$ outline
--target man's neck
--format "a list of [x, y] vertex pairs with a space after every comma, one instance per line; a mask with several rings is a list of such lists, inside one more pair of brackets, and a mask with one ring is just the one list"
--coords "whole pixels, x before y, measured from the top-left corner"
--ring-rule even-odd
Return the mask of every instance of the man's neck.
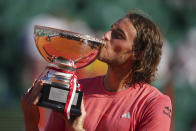
[[131, 72], [130, 67], [128, 68], [123, 68], [122, 66], [122, 69], [119, 65], [118, 67], [112, 66], [114, 67], [109, 66], [108, 69], [107, 73], [104, 79], [104, 88], [109, 91], [113, 92], [117, 92], [122, 91], [128, 88], [128, 84], [127, 86], [126, 81]]

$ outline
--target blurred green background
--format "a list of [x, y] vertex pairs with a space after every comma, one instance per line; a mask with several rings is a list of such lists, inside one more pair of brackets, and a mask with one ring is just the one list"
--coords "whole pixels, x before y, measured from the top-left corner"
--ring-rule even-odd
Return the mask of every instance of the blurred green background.
[[[170, 51], [170, 58], [165, 57], [170, 62], [162, 64], [168, 64], [169, 72], [161, 79], [154, 83], [159, 89], [164, 90], [166, 83], [170, 83], [172, 86], [174, 98], [175, 108], [174, 110], [175, 114], [175, 122], [174, 126], [176, 131], [185, 131], [194, 130], [193, 126], [196, 119], [196, 90], [194, 78], [196, 76], [193, 71], [187, 72], [186, 68], [186, 58], [193, 58], [189, 61], [195, 61], [194, 57], [196, 56], [196, 49], [194, 45], [194, 35], [190, 38], [193, 42], [193, 45], [188, 44], [190, 34], [195, 34], [196, 20], [196, 2], [193, 0], [106, 0], [28, 0], [1, 0], [0, 3], [0, 131], [19, 131], [24, 130], [24, 126], [23, 115], [20, 106], [20, 97], [27, 89], [31, 85], [33, 78], [33, 73], [35, 68], [31, 68], [34, 61], [32, 59], [34, 54], [27, 54], [29, 48], [27, 44], [29, 35], [27, 30], [29, 30], [30, 26], [33, 22], [36, 24], [36, 18], [43, 16], [43, 22], [45, 17], [49, 15], [58, 19], [70, 21], [68, 25], [75, 21], [81, 21], [96, 35], [100, 36], [109, 29], [113, 22], [114, 22], [124, 15], [131, 9], [138, 9], [148, 14], [153, 21], [159, 25], [166, 40]], [[190, 67], [194, 69], [196, 62], [192, 62]], [[75, 23], [75, 28], [79, 27], [81, 23]], [[183, 56], [188, 52], [194, 55], [189, 55]], [[183, 70], [185, 73], [178, 73]], [[168, 80], [165, 82], [166, 76]], [[190, 78], [186, 76], [193, 76]], [[51, 21], [45, 21], [46, 23]], [[193, 49], [190, 52], [189, 49]], [[180, 53], [184, 51], [186, 53]]]

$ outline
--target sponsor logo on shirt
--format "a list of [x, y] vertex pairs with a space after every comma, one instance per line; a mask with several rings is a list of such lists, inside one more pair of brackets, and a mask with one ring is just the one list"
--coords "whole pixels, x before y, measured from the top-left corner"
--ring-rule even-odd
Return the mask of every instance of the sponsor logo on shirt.
[[130, 119], [131, 118], [130, 113], [131, 112], [128, 112], [123, 114], [122, 113], [121, 118], [125, 118]]
[[164, 106], [163, 113], [163, 114], [167, 115], [170, 119], [171, 117], [172, 111], [167, 105], [165, 108]]

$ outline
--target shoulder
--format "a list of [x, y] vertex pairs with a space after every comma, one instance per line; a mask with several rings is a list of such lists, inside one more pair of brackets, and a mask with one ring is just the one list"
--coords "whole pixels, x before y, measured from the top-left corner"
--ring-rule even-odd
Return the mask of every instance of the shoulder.
[[139, 87], [138, 85], [138, 91], [139, 89], [137, 96], [139, 96], [138, 102], [139, 100], [139, 106], [140, 104], [139, 108], [143, 110], [142, 111], [143, 113], [154, 110], [158, 111], [161, 107], [162, 109], [166, 108], [169, 108], [170, 112], [172, 109], [171, 101], [169, 97], [169, 96], [166, 95], [161, 92], [156, 88], [153, 86], [149, 84], [143, 84], [143, 85]]
[[155, 103], [160, 104], [167, 104], [165, 103], [171, 104], [171, 100], [170, 100], [169, 96], [166, 95], [161, 92], [156, 88], [153, 86], [149, 84], [144, 84], [143, 88], [144, 88], [145, 91], [148, 96], [148, 100], [147, 103], [148, 105], [151, 104]]
[[141, 85], [137, 84], [136, 87], [138, 90], [139, 95], [140, 95], [146, 98], [147, 99], [149, 100], [147, 101], [152, 101], [158, 99], [162, 98], [160, 99], [165, 99], [170, 100], [170, 98], [166, 95], [165, 95], [160, 91], [152, 85], [147, 83]]
[[160, 94], [160, 95], [151, 99], [145, 104], [145, 108], [146, 108], [145, 112], [151, 112], [153, 113], [154, 111], [155, 115], [157, 113], [161, 113], [166, 115], [170, 118], [171, 118], [172, 110], [172, 106], [170, 98], [166, 95], [162, 94]]
[[158, 95], [155, 99], [154, 101], [160, 101], [164, 103], [171, 103], [170, 97], [166, 95], [161, 92], [156, 88], [153, 86], [151, 86], [151, 90], [154, 90], [152, 91], [158, 94]]
[[154, 87], [150, 85], [146, 84], [144, 88], [144, 89], [146, 96], [145, 102], [143, 104], [141, 108], [141, 111], [139, 115], [138, 123], [137, 128], [141, 130], [144, 129], [153, 130], [168, 131], [170, 126], [171, 119], [172, 113], [172, 106], [170, 98], [162, 93], [157, 89]]
[[[143, 112], [146, 115], [150, 115], [154, 117], [156, 116], [156, 117], [161, 115], [161, 116], [163, 115], [167, 117], [171, 118], [172, 110], [172, 106], [171, 101], [169, 97], [169, 96], [166, 95], [162, 93], [157, 89], [151, 85], [147, 84], [145, 85], [144, 86], [145, 90], [147, 90], [148, 97], [144, 105]], [[158, 114], [160, 115], [157, 115]]]

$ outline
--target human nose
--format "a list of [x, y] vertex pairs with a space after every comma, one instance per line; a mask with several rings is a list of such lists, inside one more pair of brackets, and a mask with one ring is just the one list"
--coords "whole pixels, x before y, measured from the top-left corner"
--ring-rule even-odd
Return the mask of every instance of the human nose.
[[103, 35], [103, 39], [107, 41], [110, 41], [111, 39], [111, 30], [108, 31]]

